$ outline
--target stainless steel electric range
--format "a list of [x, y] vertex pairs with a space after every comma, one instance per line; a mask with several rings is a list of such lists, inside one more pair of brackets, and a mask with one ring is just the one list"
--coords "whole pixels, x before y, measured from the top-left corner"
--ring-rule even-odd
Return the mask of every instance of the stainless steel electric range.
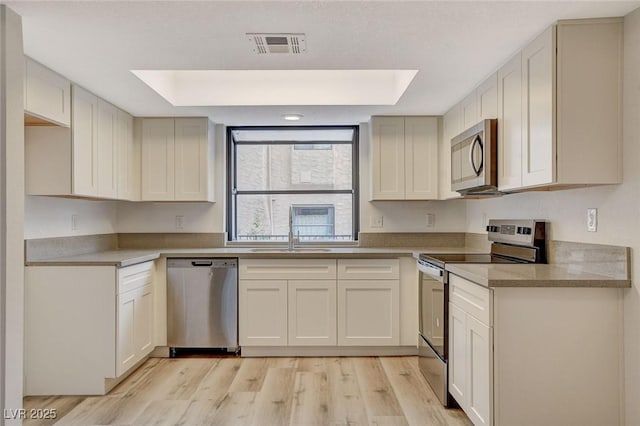
[[456, 405], [448, 392], [447, 362], [448, 358], [448, 274], [445, 268], [446, 264], [455, 263], [474, 263], [478, 264], [501, 263], [546, 263], [546, 226], [544, 220], [490, 220], [487, 228], [488, 238], [492, 243], [490, 252], [481, 254], [475, 253], [451, 254], [421, 254], [417, 260], [420, 273], [419, 298], [419, 367], [439, 399], [446, 406]]

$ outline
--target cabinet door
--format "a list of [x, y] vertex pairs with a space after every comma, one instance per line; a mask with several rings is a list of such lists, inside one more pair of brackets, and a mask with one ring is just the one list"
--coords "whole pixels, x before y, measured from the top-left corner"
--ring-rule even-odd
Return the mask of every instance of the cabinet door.
[[460, 193], [451, 190], [451, 139], [460, 133], [463, 129], [462, 117], [460, 103], [448, 111], [443, 117], [443, 135], [439, 152], [439, 168], [440, 172], [439, 177], [439, 198], [443, 199], [460, 198]]
[[399, 200], [405, 198], [405, 158], [404, 127], [405, 121], [404, 117], [373, 117], [371, 121], [371, 156], [372, 200]]
[[104, 198], [117, 198], [117, 146], [116, 137], [117, 109], [112, 105], [98, 98], [98, 118], [97, 122], [98, 126], [97, 138], [98, 154], [98, 196]]
[[204, 118], [175, 119], [175, 200], [186, 201], [208, 201], [209, 172], [208, 147], [208, 120]]
[[309, 280], [307, 281], [288, 281], [288, 342], [289, 346], [306, 345], [314, 345], [321, 346], [336, 345], [336, 280]]
[[495, 72], [476, 89], [476, 97], [478, 109], [478, 121], [486, 119], [495, 119], [498, 115], [498, 88], [497, 75]]
[[127, 200], [134, 200], [138, 197], [135, 196], [135, 179], [137, 175], [135, 170], [139, 170], [135, 166], [135, 156], [133, 140], [133, 118], [124, 111], [118, 110], [117, 115], [117, 131], [116, 140], [118, 145], [117, 178], [118, 186], [117, 195], [118, 199]]
[[434, 117], [405, 117], [405, 158], [404, 162], [405, 168], [405, 200], [429, 200], [438, 198], [438, 119]]
[[73, 102], [72, 114], [73, 118], [72, 135], [73, 157], [72, 177], [73, 191], [75, 195], [94, 197], [98, 195], [98, 153], [97, 136], [98, 98], [94, 95], [77, 86], [73, 86], [72, 90]]
[[479, 321], [471, 315], [467, 315], [466, 321], [467, 329], [467, 346], [468, 350], [467, 369], [468, 373], [466, 407], [462, 406], [472, 422], [476, 425], [492, 425], [492, 389], [493, 367], [492, 341], [491, 328]]
[[516, 189], [522, 187], [522, 134], [523, 130], [522, 123], [522, 72], [521, 53], [513, 58], [498, 71], [498, 186], [500, 190]]
[[556, 151], [555, 128], [555, 75], [556, 65], [555, 42], [555, 26], [552, 26], [539, 36], [522, 51], [523, 99], [523, 117], [522, 180], [522, 185], [526, 187], [551, 183], [555, 181], [555, 165]]
[[448, 370], [449, 392], [466, 412], [467, 400], [468, 376], [467, 372], [468, 366], [468, 357], [467, 318], [466, 313], [455, 305], [450, 303], [449, 308], [449, 351]]
[[119, 376], [130, 368], [134, 366], [137, 361], [136, 334], [136, 325], [137, 295], [138, 290], [132, 290], [118, 295], [117, 324], [117, 340], [116, 375]]
[[462, 130], [467, 129], [471, 127], [479, 122], [479, 114], [477, 102], [476, 92], [474, 91], [464, 99], [461, 103], [461, 108], [463, 128]]
[[30, 118], [25, 119], [25, 124], [42, 124], [42, 120], [69, 127], [71, 118], [71, 86], [69, 80], [57, 74], [29, 58], [25, 58], [25, 107], [25, 111], [29, 116], [35, 117], [35, 121]]
[[394, 346], [399, 345], [399, 280], [338, 280], [338, 344], [345, 346]]
[[135, 320], [135, 347], [137, 360], [142, 359], [153, 350], [153, 305], [153, 285], [148, 285], [137, 290]]
[[239, 335], [240, 345], [253, 346], [287, 346], [287, 282], [283, 280], [240, 280], [239, 286], [240, 290], [239, 299]]
[[143, 201], [169, 201], [174, 200], [175, 163], [174, 138], [174, 119], [144, 119], [142, 125], [142, 184], [141, 197]]

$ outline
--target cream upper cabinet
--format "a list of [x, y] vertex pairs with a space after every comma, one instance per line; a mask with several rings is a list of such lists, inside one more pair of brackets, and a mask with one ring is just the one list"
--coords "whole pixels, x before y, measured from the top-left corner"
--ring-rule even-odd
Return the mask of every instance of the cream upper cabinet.
[[133, 129], [131, 116], [74, 84], [72, 88], [72, 126], [68, 128], [52, 126], [25, 126], [26, 188], [26, 193], [30, 195], [49, 195], [71, 197], [84, 197], [106, 199], [133, 199], [139, 176], [135, 163], [136, 159], [133, 149]]
[[25, 120], [25, 125], [34, 125], [51, 123], [66, 127], [69, 127], [71, 122], [71, 84], [69, 80], [57, 74], [30, 58], [25, 57], [25, 88], [24, 93], [25, 107], [24, 107], [26, 115]]
[[210, 137], [213, 131], [206, 118], [156, 118], [142, 120], [142, 178], [141, 199], [145, 201], [213, 201], [212, 186], [212, 170], [213, 166], [211, 141]]
[[479, 122], [479, 112], [476, 92], [474, 91], [463, 100], [460, 105], [462, 116], [463, 130], [471, 127]]
[[124, 111], [118, 110], [117, 115], [116, 129], [118, 146], [117, 151], [118, 158], [117, 165], [117, 181], [118, 185], [117, 192], [118, 199], [135, 201], [139, 198], [138, 189], [139, 191], [140, 167], [137, 161], [139, 158], [136, 154], [134, 138], [133, 121], [133, 117]]
[[174, 200], [175, 162], [175, 146], [174, 119], [168, 118], [160, 118], [156, 119], [144, 119], [142, 123], [142, 163], [141, 200], [146, 201], [169, 201]]
[[117, 108], [110, 104], [98, 98], [98, 118], [97, 122], [98, 128], [97, 136], [98, 158], [98, 197], [103, 198], [117, 198], [118, 192], [118, 188], [117, 175], [118, 171], [117, 138]]
[[498, 71], [497, 77], [498, 85], [498, 184], [499, 190], [507, 190], [521, 187], [522, 183], [521, 167], [522, 139], [523, 128], [522, 121], [522, 68], [521, 53], [514, 57]]
[[498, 88], [497, 73], [494, 73], [475, 89], [478, 114], [478, 121], [486, 119], [495, 119], [498, 115]]
[[437, 199], [438, 193], [438, 130], [439, 125], [437, 117], [372, 117], [371, 124], [371, 163], [372, 193], [371, 200], [422, 200]]
[[[499, 188], [503, 190], [518, 190], [530, 188], [559, 186], [563, 187], [621, 183], [622, 103], [622, 20], [617, 18], [562, 21], [548, 29], [533, 41], [519, 54], [520, 60], [515, 58], [498, 72], [499, 112], [498, 148], [499, 152]], [[516, 94], [518, 74], [520, 81], [520, 95]]]
[[98, 98], [91, 93], [75, 85], [72, 88], [72, 97], [73, 101], [71, 138], [73, 150], [72, 161], [73, 161], [72, 170], [73, 194], [76, 195], [94, 197], [98, 195], [98, 163], [99, 159], [98, 140]]
[[405, 150], [404, 135], [404, 117], [373, 117], [371, 121], [371, 159], [372, 169], [371, 173], [372, 179], [372, 200], [402, 200], [405, 196], [404, 188], [405, 184], [404, 179]]
[[212, 184], [208, 182], [211, 177], [209, 173], [208, 119], [200, 118], [175, 119], [175, 201], [197, 201], [208, 200], [209, 194], [209, 188]]

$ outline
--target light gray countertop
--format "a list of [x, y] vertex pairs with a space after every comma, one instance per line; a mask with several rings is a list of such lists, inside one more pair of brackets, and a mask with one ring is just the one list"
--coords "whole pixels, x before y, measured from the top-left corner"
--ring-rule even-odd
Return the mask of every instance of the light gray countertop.
[[26, 262], [26, 266], [109, 266], [124, 267], [143, 262], [157, 259], [162, 256], [167, 257], [227, 257], [250, 258], [376, 258], [401, 257], [415, 257], [420, 253], [467, 253], [478, 252], [480, 250], [462, 247], [437, 247], [395, 248], [391, 247], [379, 248], [363, 248], [355, 247], [317, 248], [307, 247], [297, 251], [289, 252], [281, 248], [223, 247], [225, 248], [216, 248], [153, 249], [147, 250], [114, 250], [71, 256], [42, 259]]
[[599, 275], [583, 271], [582, 264], [446, 264], [446, 270], [452, 273], [481, 285], [488, 287], [591, 287], [626, 288], [631, 287], [631, 281], [628, 277]]

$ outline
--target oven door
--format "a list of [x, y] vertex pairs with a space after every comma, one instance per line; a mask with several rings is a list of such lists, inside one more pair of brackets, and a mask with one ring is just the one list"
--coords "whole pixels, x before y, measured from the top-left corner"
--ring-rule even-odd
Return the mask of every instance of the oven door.
[[420, 272], [419, 295], [419, 333], [444, 362], [447, 358], [447, 352], [445, 335], [447, 331], [446, 322], [447, 299], [445, 283], [445, 272], [441, 269], [419, 261], [418, 268]]

